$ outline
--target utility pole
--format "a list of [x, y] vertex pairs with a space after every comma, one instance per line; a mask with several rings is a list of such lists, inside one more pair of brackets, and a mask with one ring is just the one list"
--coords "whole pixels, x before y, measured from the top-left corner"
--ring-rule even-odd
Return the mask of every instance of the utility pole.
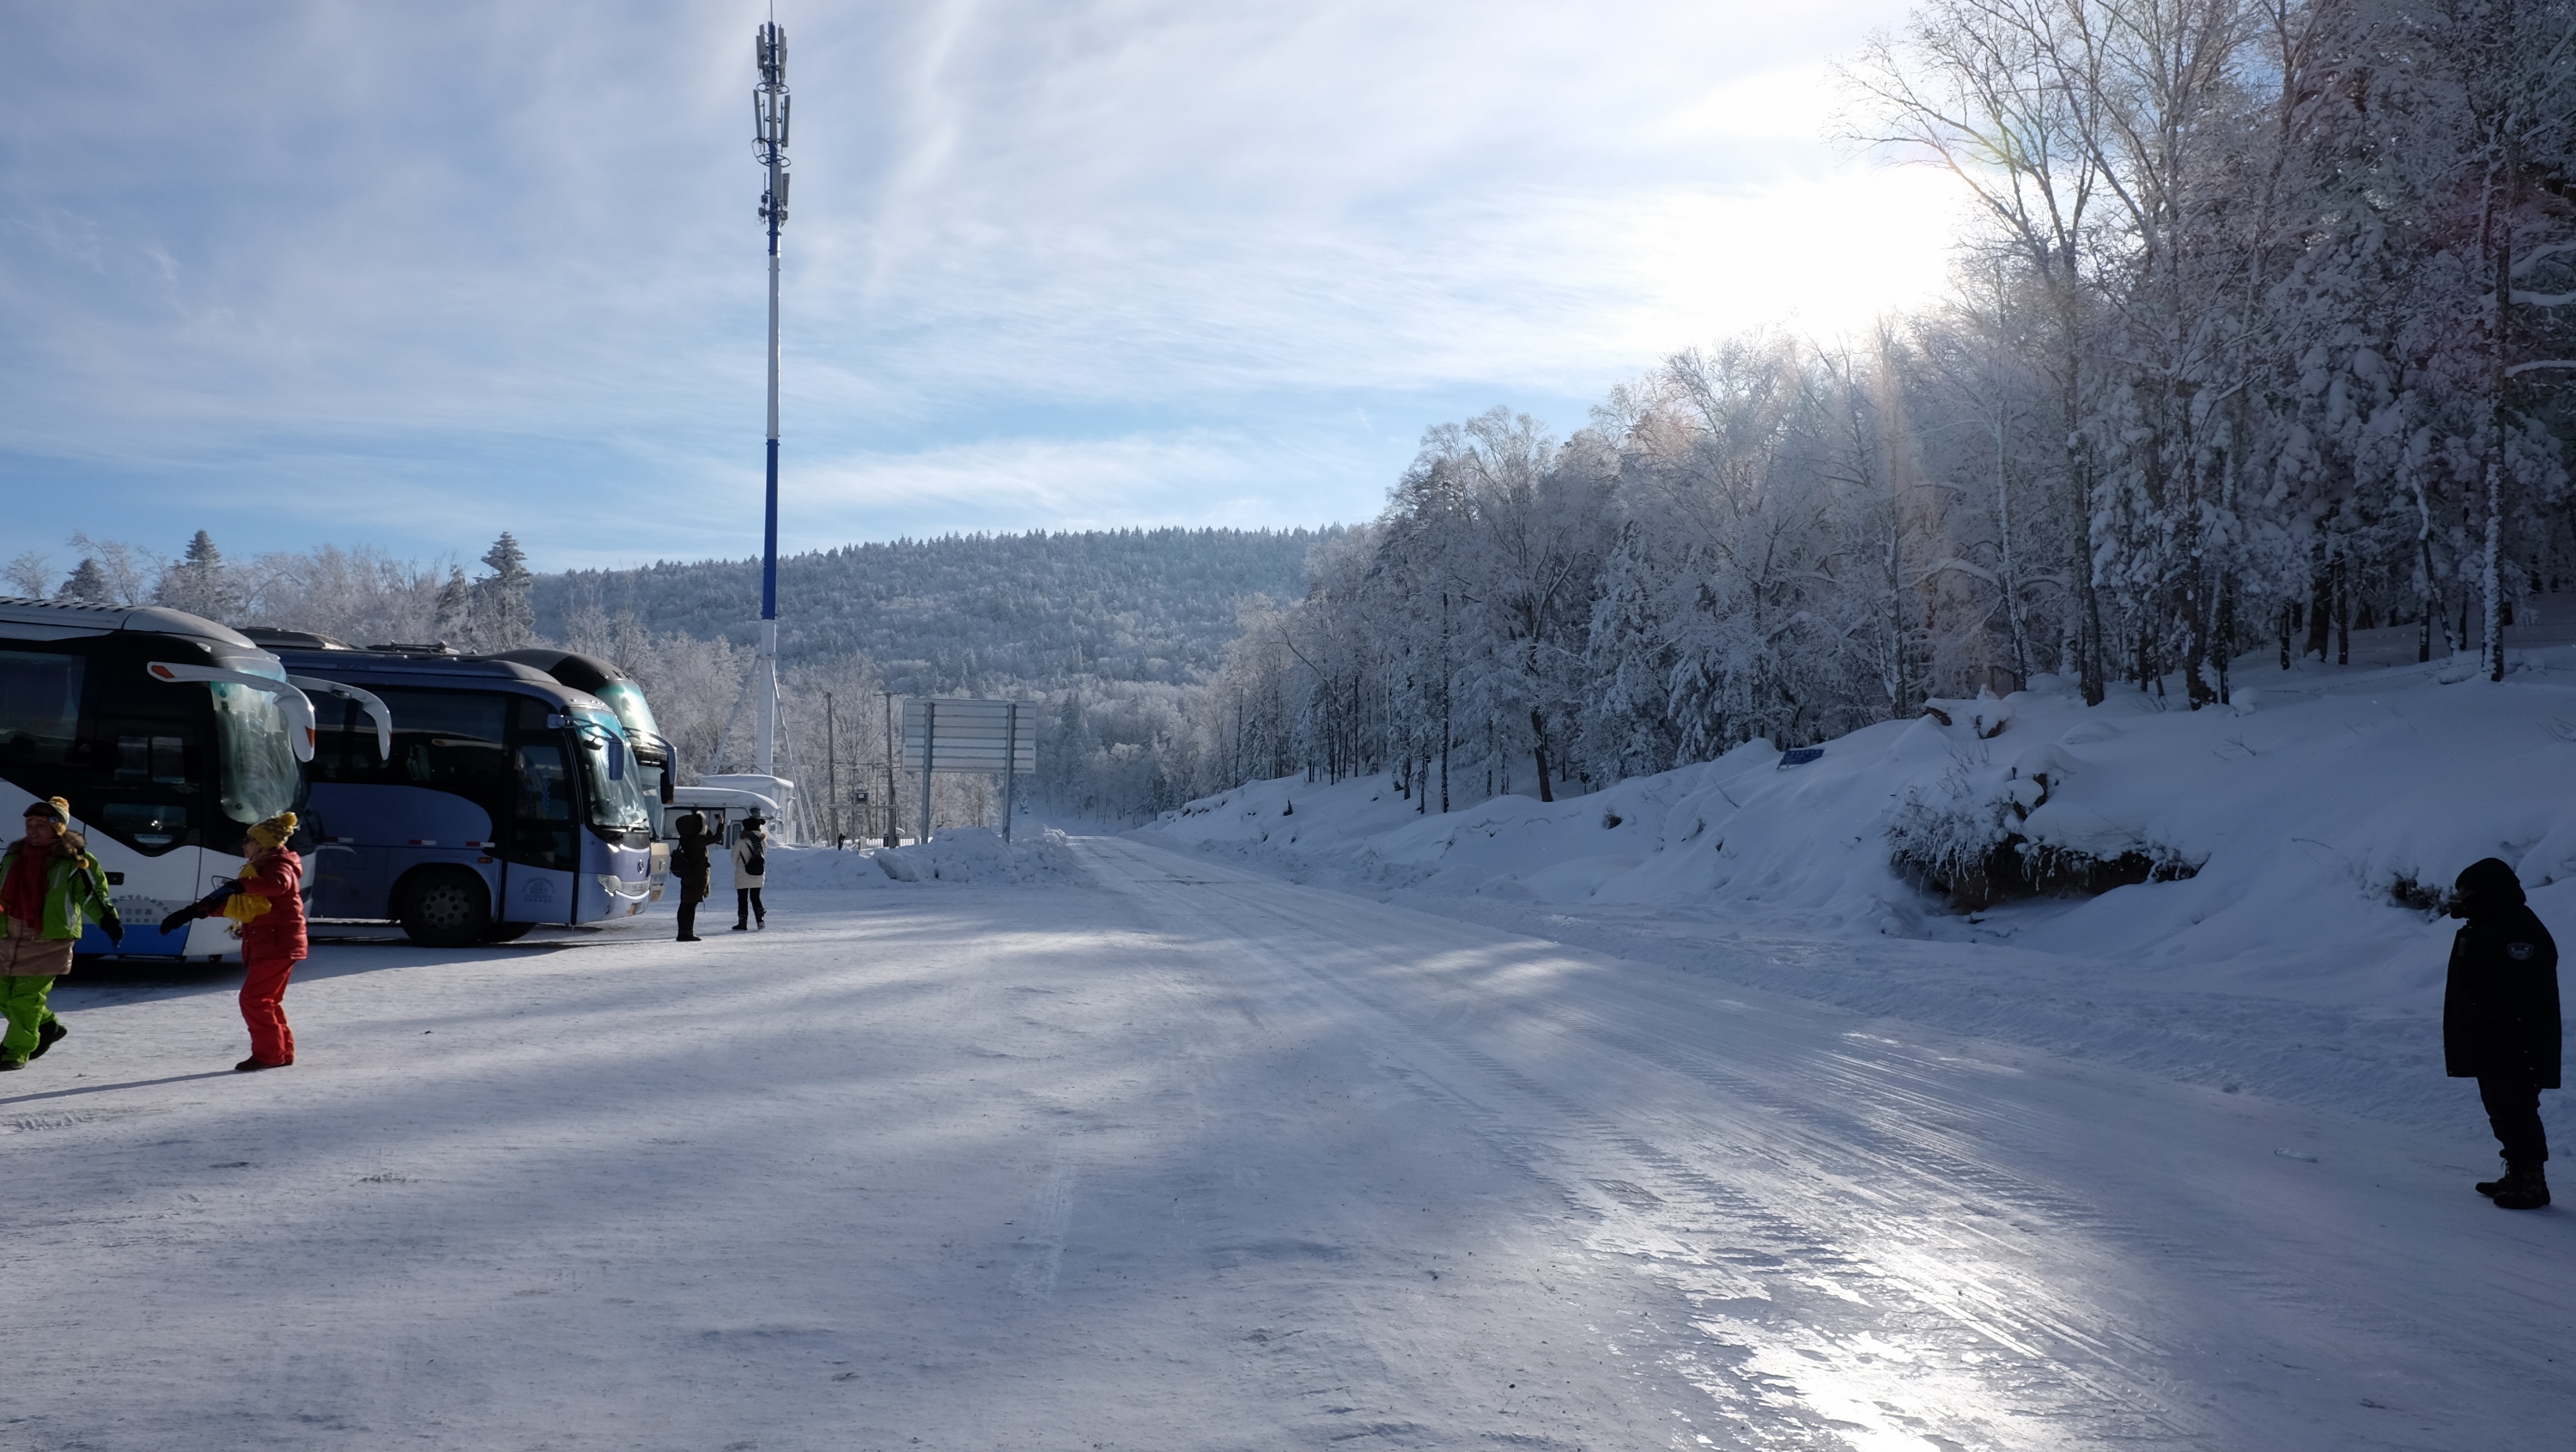
[[836, 719], [834, 713], [834, 697], [832, 692], [825, 691], [827, 722], [827, 780], [832, 808], [830, 819], [836, 850], [840, 849], [843, 842], [841, 803], [837, 785]]
[[1002, 835], [1006, 843], [1012, 840], [1012, 829], [1015, 804], [1016, 770], [1019, 718], [1019, 705], [1015, 700], [1007, 708], [1003, 805], [1004, 823]]
[[937, 699], [924, 699], [922, 703], [925, 729], [924, 756], [922, 767], [922, 796], [919, 816], [920, 823], [916, 841], [927, 844], [931, 835], [932, 793], [936, 731]]
[[896, 765], [896, 729], [892, 703], [892, 692], [882, 692], [885, 701], [886, 721], [887, 826], [883, 845], [890, 848], [899, 847], [900, 808]]

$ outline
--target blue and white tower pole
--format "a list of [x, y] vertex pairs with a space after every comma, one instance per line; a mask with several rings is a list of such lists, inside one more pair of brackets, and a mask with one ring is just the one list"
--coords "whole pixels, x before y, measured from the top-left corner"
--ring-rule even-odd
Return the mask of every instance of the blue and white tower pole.
[[756, 58], [761, 78], [755, 89], [756, 151], [769, 176], [759, 212], [767, 227], [769, 312], [766, 438], [766, 489], [760, 642], [752, 688], [756, 698], [759, 773], [775, 776], [778, 715], [777, 659], [778, 655], [777, 597], [780, 328], [780, 230], [787, 217], [790, 96], [785, 80], [786, 46], [782, 28], [772, 21], [761, 24], [756, 37]]

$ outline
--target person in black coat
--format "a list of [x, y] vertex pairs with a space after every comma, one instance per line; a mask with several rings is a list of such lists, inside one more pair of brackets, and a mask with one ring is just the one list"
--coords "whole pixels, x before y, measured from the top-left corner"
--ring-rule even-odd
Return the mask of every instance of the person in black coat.
[[2488, 858], [2471, 865], [2458, 876], [2449, 914], [2467, 921], [2457, 934], [2450, 960], [2444, 1008], [2444, 1042], [2447, 1073], [2454, 1077], [2475, 1077], [2506, 1166], [2505, 1177], [2475, 1186], [2502, 1208], [2535, 1209], [2550, 1203], [2544, 1168], [2549, 1153], [2539, 1110], [2539, 1090], [2561, 1087], [2561, 1024], [2554, 940], [2528, 904], [2514, 870], [2500, 859]]
[[697, 905], [710, 894], [711, 867], [706, 820], [696, 812], [680, 816], [675, 824], [679, 842], [670, 855], [669, 869], [680, 885], [677, 941], [701, 941], [693, 931]]

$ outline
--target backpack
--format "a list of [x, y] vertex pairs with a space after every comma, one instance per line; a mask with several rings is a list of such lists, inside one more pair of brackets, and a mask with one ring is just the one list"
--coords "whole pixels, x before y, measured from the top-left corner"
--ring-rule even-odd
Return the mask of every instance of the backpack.
[[759, 837], [752, 837], [748, 839], [749, 849], [744, 860], [744, 869], [747, 874], [753, 876], [765, 876], [765, 841]]

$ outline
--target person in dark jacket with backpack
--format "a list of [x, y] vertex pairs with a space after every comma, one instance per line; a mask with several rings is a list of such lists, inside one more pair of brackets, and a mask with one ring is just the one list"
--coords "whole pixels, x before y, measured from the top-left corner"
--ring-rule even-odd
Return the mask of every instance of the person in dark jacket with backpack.
[[686, 813], [674, 823], [679, 842], [670, 855], [669, 870], [680, 886], [677, 941], [685, 942], [701, 941], [694, 931], [694, 920], [698, 904], [711, 894], [711, 865], [705, 819], [697, 813]]
[[2475, 1078], [2507, 1169], [2503, 1178], [2475, 1185], [2502, 1208], [2535, 1209], [2551, 1203], [2544, 1172], [2548, 1149], [2539, 1109], [2539, 1090], [2561, 1087], [2561, 1024], [2554, 940], [2527, 903], [2515, 871], [2500, 859], [2485, 858], [2464, 870], [2457, 879], [2449, 915], [2464, 919], [2451, 952], [2444, 1010], [2444, 1045], [2448, 1075]]
[[737, 920], [733, 931], [749, 931], [756, 921], [758, 927], [765, 928], [765, 908], [761, 892], [765, 879], [767, 832], [765, 819], [754, 811], [745, 820], [731, 852], [734, 884], [737, 894]]

